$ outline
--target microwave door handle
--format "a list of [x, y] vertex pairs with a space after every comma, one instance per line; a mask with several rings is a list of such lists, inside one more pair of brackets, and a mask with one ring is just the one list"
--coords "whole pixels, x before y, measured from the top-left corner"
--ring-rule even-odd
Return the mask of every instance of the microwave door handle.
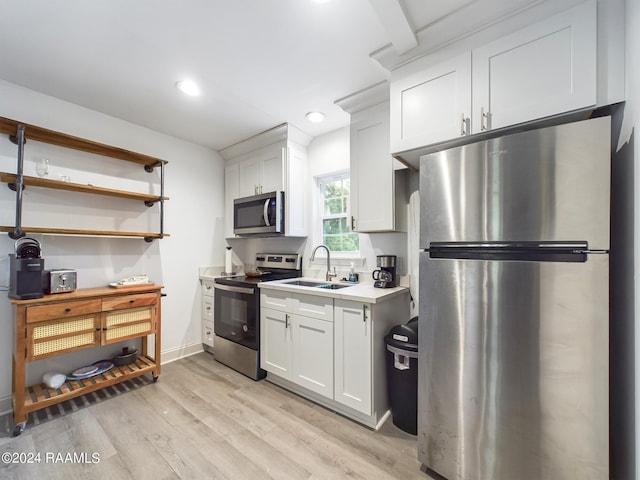
[[270, 226], [269, 215], [269, 207], [270, 199], [266, 199], [264, 204], [263, 211], [263, 215], [265, 223], [266, 227]]

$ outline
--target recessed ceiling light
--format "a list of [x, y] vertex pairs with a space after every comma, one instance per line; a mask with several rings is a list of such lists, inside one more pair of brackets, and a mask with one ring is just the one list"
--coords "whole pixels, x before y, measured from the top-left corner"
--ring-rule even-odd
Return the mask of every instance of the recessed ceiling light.
[[200, 90], [198, 86], [192, 81], [188, 80], [183, 80], [176, 83], [176, 87], [182, 92], [187, 95], [192, 96], [200, 96]]
[[311, 122], [316, 123], [322, 122], [325, 118], [325, 115], [321, 112], [310, 112], [306, 114], [306, 118]]

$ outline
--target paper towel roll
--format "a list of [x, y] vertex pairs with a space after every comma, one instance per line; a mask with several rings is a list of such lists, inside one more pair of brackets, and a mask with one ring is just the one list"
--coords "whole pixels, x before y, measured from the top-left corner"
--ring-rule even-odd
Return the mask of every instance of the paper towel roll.
[[233, 253], [231, 247], [227, 247], [225, 253], [225, 273], [229, 274], [232, 273], [233, 269], [232, 258]]

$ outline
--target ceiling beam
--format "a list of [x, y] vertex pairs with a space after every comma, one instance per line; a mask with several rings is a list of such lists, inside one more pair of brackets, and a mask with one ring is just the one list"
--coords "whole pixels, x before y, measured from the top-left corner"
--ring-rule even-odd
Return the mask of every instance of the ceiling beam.
[[400, 4], [400, 0], [369, 0], [383, 26], [389, 35], [391, 42], [399, 55], [401, 55], [416, 47], [418, 43], [416, 36], [408, 21], [408, 20]]

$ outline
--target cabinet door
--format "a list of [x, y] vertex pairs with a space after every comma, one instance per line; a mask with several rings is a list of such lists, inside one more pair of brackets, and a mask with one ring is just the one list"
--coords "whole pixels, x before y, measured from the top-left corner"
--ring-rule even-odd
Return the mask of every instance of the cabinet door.
[[148, 307], [125, 309], [120, 309], [104, 312], [102, 315], [102, 343], [105, 344], [113, 343], [132, 338], [136, 338], [155, 333], [157, 313], [157, 307], [154, 305]]
[[73, 351], [100, 345], [100, 313], [93, 312], [78, 316], [67, 318], [27, 324], [26, 341], [27, 353], [27, 361], [32, 361]]
[[243, 162], [238, 165], [238, 171], [239, 179], [238, 188], [239, 198], [255, 195], [259, 193], [259, 189], [261, 178], [261, 169], [262, 165], [261, 162], [256, 159], [252, 159]]
[[303, 387], [329, 398], [333, 398], [333, 345], [334, 339], [332, 322], [298, 315], [293, 315], [293, 381]]
[[353, 230], [359, 232], [394, 231], [395, 196], [394, 191], [394, 175], [393, 160], [390, 154], [389, 133], [389, 101], [364, 110], [353, 115], [350, 130], [350, 177], [351, 181], [350, 204]]
[[279, 191], [284, 190], [284, 154], [283, 147], [279, 145], [275, 145], [266, 149], [259, 158], [261, 172], [260, 187], [260, 193], [265, 193], [273, 191]]
[[307, 236], [307, 194], [310, 188], [307, 164], [307, 156], [305, 150], [293, 145], [283, 150], [283, 155], [285, 159], [285, 228], [287, 236]]
[[284, 190], [284, 163], [282, 145], [276, 144], [261, 149], [252, 154], [250, 158], [239, 163], [239, 197], [243, 197], [273, 191]]
[[406, 69], [410, 68], [414, 71], [421, 66], [419, 62], [397, 70], [392, 75], [390, 90], [391, 128], [391, 152], [396, 153], [454, 138], [469, 133], [467, 118], [471, 118], [471, 53], [467, 53], [435, 65], [430, 65], [418, 72], [408, 73]]
[[286, 379], [292, 380], [292, 327], [290, 321], [291, 315], [285, 312], [275, 310], [268, 308], [261, 308], [260, 317], [261, 324], [260, 341], [260, 367], [268, 372], [272, 373]]
[[484, 129], [502, 127], [590, 106], [596, 104], [596, 66], [597, 32], [596, 28], [597, 6], [595, 1], [588, 1], [576, 7], [479, 48], [473, 50], [473, 131], [477, 133]]
[[372, 322], [370, 309], [371, 305], [355, 302], [335, 300], [335, 318], [334, 322], [335, 334], [335, 400], [367, 415], [372, 415]]

